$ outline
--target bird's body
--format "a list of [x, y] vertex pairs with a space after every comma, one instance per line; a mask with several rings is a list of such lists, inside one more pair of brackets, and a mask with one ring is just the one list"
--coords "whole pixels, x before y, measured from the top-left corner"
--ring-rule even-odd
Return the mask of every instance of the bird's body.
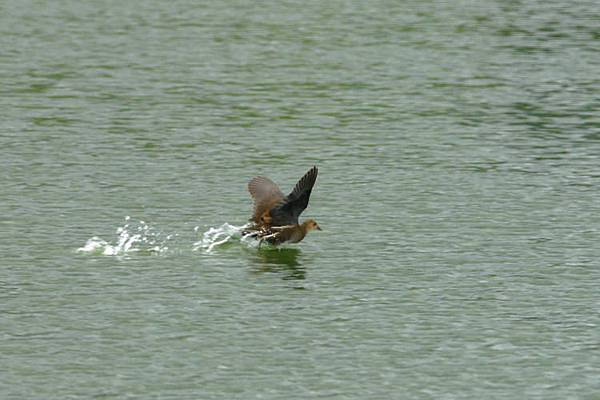
[[320, 229], [320, 228], [313, 219], [309, 219], [298, 225], [291, 225], [276, 227], [274, 226], [265, 231], [261, 236], [259, 233], [260, 241], [265, 241], [273, 245], [278, 245], [284, 243], [284, 242], [295, 243], [302, 241], [308, 232], [313, 229]]
[[316, 181], [318, 171], [317, 167], [313, 167], [299, 180], [290, 194], [284, 196], [278, 186], [268, 178], [261, 176], [253, 178], [248, 184], [248, 189], [254, 200], [254, 211], [251, 219], [250, 234], [259, 238], [261, 242], [266, 241], [271, 244], [276, 245], [286, 242], [296, 243], [302, 240], [311, 229], [321, 229], [314, 220], [310, 219], [299, 224], [298, 217], [307, 207], [312, 189]]

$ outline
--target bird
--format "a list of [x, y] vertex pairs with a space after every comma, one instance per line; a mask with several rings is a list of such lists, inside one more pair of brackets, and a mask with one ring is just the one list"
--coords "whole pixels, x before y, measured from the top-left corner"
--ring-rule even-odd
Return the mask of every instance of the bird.
[[291, 192], [286, 197], [274, 182], [265, 176], [258, 176], [250, 180], [248, 184], [248, 190], [254, 201], [254, 209], [248, 234], [259, 238], [259, 247], [263, 240], [275, 246], [285, 242], [296, 243], [302, 241], [308, 232], [315, 229], [322, 230], [314, 219], [308, 219], [300, 224], [298, 219], [300, 215], [307, 207], [312, 189], [316, 181], [318, 168], [314, 165], [296, 184]]

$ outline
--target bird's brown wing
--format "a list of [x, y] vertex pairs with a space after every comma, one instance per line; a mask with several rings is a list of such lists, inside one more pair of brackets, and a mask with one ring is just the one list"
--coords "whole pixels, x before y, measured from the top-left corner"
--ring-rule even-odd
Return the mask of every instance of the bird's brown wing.
[[[262, 224], [266, 223], [271, 224], [269, 211], [276, 206], [284, 201], [285, 197], [276, 184], [268, 178], [261, 176], [257, 176], [248, 182], [248, 190], [253, 198], [254, 200], [254, 211], [251, 220], [256, 223]], [[266, 216], [266, 220], [262, 218]]]
[[272, 218], [272, 225], [285, 225], [298, 224], [298, 217], [307, 207], [312, 189], [316, 181], [318, 170], [316, 166], [314, 166], [299, 180], [290, 194], [286, 197], [284, 201], [270, 210], [270, 215]]

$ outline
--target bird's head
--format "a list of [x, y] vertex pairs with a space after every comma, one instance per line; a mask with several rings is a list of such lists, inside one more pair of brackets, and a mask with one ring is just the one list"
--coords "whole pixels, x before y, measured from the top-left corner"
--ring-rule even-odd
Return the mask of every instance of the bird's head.
[[303, 224], [305, 232], [308, 232], [315, 229], [318, 230], [322, 230], [321, 228], [314, 219], [309, 219], [305, 221], [304, 220]]

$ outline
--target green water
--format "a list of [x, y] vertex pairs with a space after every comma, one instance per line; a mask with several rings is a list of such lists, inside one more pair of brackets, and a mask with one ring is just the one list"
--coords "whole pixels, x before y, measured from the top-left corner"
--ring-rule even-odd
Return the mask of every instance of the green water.
[[[362, 1], [244, 2], [12, 1], [0, 2], [0, 398], [7, 399], [137, 398], [142, 399], [595, 399], [600, 397], [600, 169], [600, 7], [596, 1]], [[315, 218], [324, 229], [283, 250], [258, 249], [234, 237], [208, 251], [210, 232], [222, 234], [245, 223], [252, 210], [245, 183], [256, 174], [268, 175], [287, 192], [313, 164], [321, 171], [304, 217]]]

